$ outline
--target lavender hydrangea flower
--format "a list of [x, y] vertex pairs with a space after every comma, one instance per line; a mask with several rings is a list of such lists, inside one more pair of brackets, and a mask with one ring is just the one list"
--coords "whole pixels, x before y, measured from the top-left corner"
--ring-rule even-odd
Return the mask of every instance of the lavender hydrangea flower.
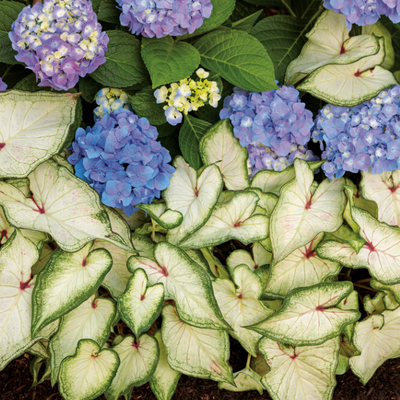
[[307, 110], [304, 103], [300, 102], [299, 93], [296, 89], [290, 86], [283, 86], [278, 90], [273, 90], [260, 93], [247, 91], [234, 87], [234, 93], [224, 99], [224, 107], [220, 112], [220, 119], [229, 118], [233, 126], [234, 134], [239, 140], [240, 144], [248, 149], [250, 166], [253, 174], [262, 169], [273, 169], [277, 171], [281, 171], [294, 162], [295, 157], [300, 157], [307, 160], [315, 160], [316, 158], [306, 146], [311, 137], [311, 130], [313, 126], [313, 117], [311, 111]]
[[324, 6], [325, 8], [345, 15], [348, 29], [352, 29], [350, 25], [354, 23], [361, 26], [366, 25], [371, 25], [378, 21], [381, 15], [385, 15], [391, 19], [395, 23], [400, 22], [400, 0], [324, 0]]
[[127, 215], [131, 215], [135, 210], [135, 206], [141, 203], [150, 203], [155, 197], [160, 198], [160, 192], [169, 186], [169, 182], [175, 169], [168, 164], [171, 160], [169, 152], [157, 141], [158, 133], [156, 128], [150, 124], [146, 118], [140, 118], [130, 110], [120, 108], [106, 115], [96, 121], [93, 127], [87, 127], [86, 132], [83, 128], [78, 128], [72, 147], [73, 152], [67, 160], [75, 166], [75, 172], [78, 177], [86, 181], [100, 194], [102, 202], [111, 207], [122, 208]]
[[4, 82], [3, 83], [2, 78], [0, 78], [0, 92], [4, 91], [6, 90], [8, 85]]
[[86, 0], [44, 0], [44, 4], [36, 3], [33, 7], [27, 6], [21, 11], [9, 34], [13, 49], [17, 51], [16, 60], [26, 64], [28, 68], [34, 72], [40, 81], [39, 86], [49, 86], [57, 90], [68, 90], [75, 86], [79, 79], [87, 74], [92, 73], [95, 69], [106, 61], [105, 54], [107, 50], [108, 37], [97, 21], [97, 17], [92, 8], [91, 2]]
[[183, 35], [187, 33], [192, 33], [202, 25], [204, 19], [209, 18], [213, 7], [210, 0], [116, 0], [121, 8], [121, 12], [120, 19], [121, 25], [129, 27], [130, 32], [137, 35], [141, 34], [145, 37], [155, 37], [160, 38], [168, 35], [173, 36]]
[[370, 167], [373, 174], [380, 174], [385, 171], [392, 171], [400, 168], [400, 85], [397, 85], [388, 90], [384, 90], [376, 97], [360, 105], [351, 108], [326, 105], [319, 113], [316, 119], [316, 125], [312, 134], [314, 139], [321, 142], [322, 158], [327, 160], [321, 167], [330, 179], [342, 177], [346, 171], [355, 173], [361, 171], [367, 171]]

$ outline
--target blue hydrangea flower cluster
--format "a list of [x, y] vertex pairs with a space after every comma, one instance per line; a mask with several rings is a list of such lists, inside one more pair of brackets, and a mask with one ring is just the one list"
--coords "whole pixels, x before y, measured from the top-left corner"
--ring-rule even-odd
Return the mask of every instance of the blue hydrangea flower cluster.
[[95, 69], [106, 61], [105, 54], [107, 50], [108, 37], [97, 21], [97, 15], [93, 12], [91, 2], [86, 0], [44, 0], [44, 4], [36, 3], [33, 7], [28, 6], [23, 9], [12, 26], [12, 30], [9, 34], [13, 49], [19, 52], [16, 56], [17, 61], [24, 63], [35, 73], [40, 82], [39, 86], [49, 86], [57, 90], [68, 90], [75, 86], [79, 79], [87, 74], [92, 73]]
[[324, 0], [324, 6], [325, 8], [345, 15], [348, 29], [352, 29], [350, 25], [354, 23], [361, 26], [366, 25], [371, 25], [378, 21], [381, 15], [385, 15], [391, 19], [395, 23], [400, 22], [400, 0]]
[[120, 19], [121, 25], [129, 27], [130, 32], [137, 35], [141, 34], [145, 37], [155, 37], [160, 38], [168, 35], [173, 36], [183, 35], [187, 33], [192, 33], [202, 25], [204, 19], [209, 18], [213, 7], [210, 0], [116, 0], [121, 8], [121, 12]]
[[81, 128], [77, 129], [75, 140], [72, 145], [73, 153], [69, 156], [68, 161], [75, 166], [76, 175], [87, 182], [100, 194], [102, 202], [108, 206], [122, 208], [127, 215], [131, 215], [135, 210], [135, 206], [141, 203], [149, 203], [156, 197], [160, 198], [160, 192], [169, 186], [170, 179], [175, 169], [168, 164], [171, 160], [169, 152], [157, 141], [158, 133], [156, 128], [150, 124], [146, 118], [140, 118], [131, 111], [122, 108], [104, 116], [95, 122], [94, 127], [87, 127], [86, 131]]
[[322, 158], [328, 160], [321, 166], [325, 173], [330, 179], [342, 177], [346, 171], [355, 173], [361, 171], [367, 171], [370, 167], [373, 174], [380, 174], [385, 171], [392, 171], [400, 168], [400, 85], [396, 85], [390, 89], [382, 91], [378, 96], [360, 105], [351, 108], [326, 105], [319, 113], [316, 119], [316, 125], [312, 135], [314, 140], [321, 142]]
[[249, 158], [253, 174], [260, 169], [273, 169], [279, 171], [293, 163], [295, 157], [302, 155], [302, 158], [312, 160], [316, 158], [306, 146], [311, 137], [311, 130], [313, 126], [313, 116], [311, 111], [305, 108], [305, 104], [300, 101], [299, 93], [293, 86], [283, 86], [278, 90], [273, 90], [260, 93], [247, 91], [234, 87], [234, 93], [224, 99], [224, 107], [220, 112], [220, 119], [229, 118], [233, 126], [234, 134], [239, 140], [241, 145], [249, 150]]

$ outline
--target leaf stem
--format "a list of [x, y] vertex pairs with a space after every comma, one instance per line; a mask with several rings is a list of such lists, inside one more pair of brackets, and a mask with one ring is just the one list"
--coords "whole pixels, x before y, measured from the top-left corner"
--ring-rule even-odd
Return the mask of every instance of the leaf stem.
[[281, 0], [281, 1], [285, 7], [286, 7], [289, 12], [293, 17], [297, 18], [297, 16], [291, 8], [287, 2], [287, 0]]
[[250, 353], [248, 353], [247, 361], [246, 364], [246, 368], [250, 368], [251, 357], [252, 357]]
[[151, 219], [152, 223], [152, 235], [151, 235], [153, 242], [157, 241], [155, 239], [155, 223], [153, 219]]
[[11, 68], [12, 66], [13, 65], [9, 65], [5, 71], [2, 77], [3, 80]]

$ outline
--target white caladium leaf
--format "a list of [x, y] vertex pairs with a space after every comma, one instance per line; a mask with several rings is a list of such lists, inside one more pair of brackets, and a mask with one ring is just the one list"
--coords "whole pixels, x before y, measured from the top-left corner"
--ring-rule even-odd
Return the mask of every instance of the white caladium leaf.
[[335, 376], [336, 367], [338, 362], [338, 353], [340, 346], [340, 340], [338, 336], [318, 346], [291, 347], [264, 337], [260, 342], [259, 349], [270, 367], [271, 371], [262, 377], [261, 382], [268, 391], [274, 400], [291, 400], [295, 399], [310, 400], [331, 400], [336, 383]]
[[226, 382], [234, 384], [232, 373], [232, 369], [228, 362], [229, 356], [229, 337], [226, 331], [211, 329], [201, 329], [187, 324], [179, 318], [177, 311], [173, 305], [167, 305], [163, 308], [162, 335], [162, 339], [167, 351], [167, 357], [168, 363], [174, 370], [190, 376], [222, 382]]
[[44, 329], [32, 338], [31, 335], [31, 317], [32, 313], [31, 300], [32, 292], [36, 279], [31, 276], [31, 268], [39, 257], [39, 253], [36, 247], [31, 241], [27, 239], [16, 229], [9, 239], [0, 249], [0, 361], [0, 371], [13, 359], [24, 353], [29, 348], [38, 340], [48, 338], [57, 330], [58, 322], [56, 322]]
[[159, 355], [159, 347], [156, 339], [146, 334], [144, 334], [136, 340], [133, 336], [127, 336], [118, 344], [111, 349], [118, 354], [120, 361], [120, 365], [116, 374], [110, 385], [105, 393], [107, 400], [118, 400], [121, 395], [129, 394], [134, 386], [140, 386], [149, 381], [157, 366]]
[[225, 185], [228, 190], [242, 190], [249, 187], [248, 168], [247, 164], [248, 154], [247, 150], [241, 146], [238, 140], [234, 135], [232, 126], [228, 118], [218, 122], [204, 135], [200, 142], [200, 154], [204, 164], [207, 165], [215, 163], [220, 169]]
[[366, 385], [376, 371], [387, 359], [400, 357], [400, 307], [392, 311], [386, 310], [380, 315], [376, 314], [371, 316], [360, 322], [356, 323], [353, 341], [355, 347], [361, 354], [350, 358], [350, 367], [355, 374], [359, 377], [363, 385]]
[[357, 253], [364, 245], [366, 241], [362, 238], [351, 229], [345, 225], [342, 225], [338, 230], [332, 233], [327, 233], [323, 236], [325, 241], [329, 240], [333, 240], [342, 243], [348, 243]]
[[148, 281], [147, 276], [143, 269], [135, 269], [133, 276], [129, 279], [128, 284], [124, 293], [118, 297], [118, 310], [122, 319], [132, 331], [137, 338], [144, 332], [148, 330], [160, 314], [164, 298], [164, 286], [161, 282], [154, 285], [148, 285]]
[[122, 218], [120, 214], [110, 207], [104, 206], [110, 221], [112, 234], [109, 236], [107, 236], [106, 240], [127, 251], [134, 252], [132, 244], [132, 235], [129, 226], [126, 221]]
[[162, 340], [161, 330], [157, 330], [154, 334], [154, 338], [157, 340], [160, 351], [159, 360], [158, 359], [157, 367], [149, 382], [151, 389], [157, 398], [159, 400], [170, 400], [174, 394], [181, 375], [181, 373], [173, 370], [169, 365], [167, 359], [167, 352], [164, 344]]
[[391, 293], [394, 297], [397, 302], [400, 302], [400, 283], [391, 285], [383, 284], [375, 279], [371, 279], [370, 284], [371, 287], [375, 289], [383, 291], [387, 293]]
[[[45, 243], [42, 248], [39, 259], [38, 260], [32, 268], [32, 275], [37, 275], [44, 267], [48, 261], [51, 255], [55, 249], [53, 244], [49, 244]], [[35, 231], [31, 231], [29, 232], [33, 232]]]
[[345, 205], [345, 198], [343, 190], [344, 180], [339, 178], [333, 181], [325, 179], [314, 192], [312, 188], [315, 175], [305, 161], [295, 158], [296, 179], [287, 184], [282, 188], [280, 197], [271, 217], [271, 239], [275, 261], [281, 260], [298, 248], [307, 244], [321, 232], [335, 232], [343, 223], [342, 216]]
[[393, 310], [397, 308], [400, 305], [396, 300], [393, 294], [392, 293], [388, 293], [384, 296], [383, 301], [384, 305], [387, 310]]
[[142, 268], [146, 273], [150, 284], [162, 283], [164, 287], [165, 300], [172, 299], [175, 301], [180, 318], [192, 325], [202, 328], [225, 329], [230, 327], [225, 322], [219, 309], [213, 293], [211, 281], [208, 274], [183, 251], [177, 247], [165, 242], [161, 242], [156, 245], [154, 249], [154, 257], [155, 261], [142, 257], [131, 257], [128, 262], [128, 269], [133, 273], [137, 268]]
[[177, 157], [174, 162], [174, 166], [176, 170], [171, 179], [168, 188], [164, 191], [163, 196], [166, 201], [168, 208], [175, 210], [181, 213], [183, 217], [182, 223], [176, 228], [169, 231], [166, 239], [173, 244], [178, 244], [189, 235], [197, 230], [204, 225], [210, 216], [213, 209], [223, 188], [223, 182], [220, 170], [214, 165], [207, 166], [197, 178], [197, 171], [191, 167], [182, 157]]
[[110, 334], [110, 328], [116, 314], [116, 305], [113, 300], [91, 296], [88, 300], [84, 301], [81, 305], [62, 317], [60, 321], [59, 329], [56, 335], [49, 341], [49, 350], [51, 357], [51, 382], [53, 386], [57, 381], [61, 362], [68, 356], [74, 355], [79, 341], [82, 339], [91, 339], [96, 342], [99, 346], [103, 346]]
[[[354, 290], [338, 304], [337, 307], [343, 310], [359, 310], [358, 293], [356, 290]], [[346, 337], [349, 342], [352, 342], [352, 339], [354, 331], [354, 324], [355, 326], [354, 322], [353, 324], [346, 325], [343, 331], [344, 336]]]
[[88, 243], [84, 248], [77, 252], [73, 253], [66, 253], [59, 248], [54, 251], [49, 261], [37, 276], [37, 281], [32, 296], [32, 335], [34, 336], [38, 331], [51, 322], [71, 311], [94, 294], [101, 284], [104, 277], [112, 266], [112, 259], [108, 251], [104, 249], [98, 249], [91, 251], [92, 243]]
[[50, 356], [46, 347], [41, 341], [39, 341], [37, 342], [27, 350], [27, 354], [28, 353], [42, 359], [48, 359], [51, 357]]
[[185, 248], [200, 248], [214, 246], [228, 241], [232, 239], [236, 239], [245, 244], [249, 244], [266, 238], [269, 233], [269, 218], [264, 215], [253, 215], [257, 205], [258, 197], [255, 193], [238, 191], [234, 195], [230, 201], [217, 204], [213, 210], [211, 216], [204, 226], [181, 243], [181, 246]]
[[234, 392], [244, 392], [254, 390], [258, 391], [261, 396], [263, 393], [263, 387], [260, 381], [261, 377], [254, 371], [249, 367], [247, 367], [242, 370], [234, 373], [233, 375], [235, 384], [235, 386], [231, 384], [224, 382], [218, 382], [218, 389], [223, 389]]
[[345, 326], [357, 321], [360, 317], [360, 312], [353, 310], [343, 310], [335, 306], [353, 290], [353, 285], [349, 282], [340, 282], [336, 283], [323, 283], [305, 288], [300, 288], [292, 290], [287, 296], [281, 308], [274, 314], [263, 321], [248, 328], [253, 330], [271, 339], [284, 343], [288, 343], [296, 346], [317, 345], [340, 334], [343, 330]]
[[372, 277], [385, 284], [394, 284], [400, 282], [400, 228], [389, 226], [383, 222], [379, 222], [367, 212], [354, 206], [351, 209], [351, 216], [360, 228], [359, 234], [366, 242], [357, 254], [355, 250], [349, 245], [332, 241], [327, 241], [318, 247], [317, 252], [320, 257], [339, 262], [350, 268], [368, 268]]
[[380, 37], [379, 41], [380, 49], [378, 53], [361, 59], [353, 63], [344, 65], [327, 65], [319, 68], [306, 78], [304, 82], [298, 86], [299, 90], [306, 91], [314, 96], [334, 105], [349, 107], [355, 106], [374, 97], [383, 90], [397, 84], [397, 82], [393, 74], [387, 70], [379, 66], [385, 58], [384, 39]]
[[113, 350], [105, 349], [101, 350], [100, 346], [95, 341], [88, 339], [81, 339], [78, 344], [75, 355], [68, 357], [62, 361], [59, 376], [59, 390], [64, 399], [69, 400], [91, 400], [97, 398], [108, 388], [116, 373], [120, 363], [118, 355]]
[[400, 189], [400, 171], [396, 170], [391, 172], [384, 172], [380, 175], [367, 172], [362, 172], [362, 179], [360, 185], [360, 189], [361, 195], [367, 199], [375, 202], [378, 206], [378, 220], [386, 223], [389, 225], [400, 226]]
[[150, 216], [155, 222], [161, 226], [166, 229], [172, 229], [178, 227], [182, 222], [183, 218], [182, 214], [178, 211], [167, 209], [166, 203], [153, 203], [151, 204], [139, 204], [137, 207], [141, 209], [150, 215]]
[[0, 181], [0, 204], [3, 208], [7, 219], [13, 226], [49, 233], [63, 250], [73, 252], [80, 249], [91, 240], [98, 238], [106, 238], [112, 235], [109, 219], [101, 204], [99, 196], [89, 185], [72, 174], [65, 168], [58, 165], [53, 161], [46, 161], [34, 170], [29, 176], [30, 185], [33, 196], [28, 198], [20, 191], [13, 186]]
[[102, 248], [107, 250], [112, 257], [112, 267], [111, 269], [104, 278], [101, 285], [107, 289], [113, 297], [115, 299], [124, 292], [128, 281], [131, 275], [127, 268], [127, 262], [130, 256], [134, 254], [132, 251], [128, 251], [121, 248], [109, 242], [102, 240], [94, 240], [93, 250]]
[[251, 272], [247, 265], [242, 265], [235, 268], [232, 272], [232, 276], [233, 282], [229, 280], [219, 279], [213, 282], [214, 293], [225, 320], [229, 323], [232, 328], [231, 335], [240, 342], [247, 352], [256, 357], [257, 353], [257, 345], [261, 335], [256, 332], [249, 330], [243, 327], [251, 325], [263, 320], [274, 312], [266, 307], [258, 300], [261, 296], [263, 288], [261, 280]]
[[264, 290], [264, 294], [271, 297], [284, 298], [290, 290], [300, 287], [311, 286], [325, 281], [326, 277], [338, 275], [341, 269], [341, 264], [323, 259], [317, 256], [315, 249], [321, 241], [324, 235], [323, 233], [320, 233], [308, 244], [299, 248], [282, 260], [271, 265], [268, 281]]
[[365, 310], [368, 314], [381, 314], [386, 308], [383, 299], [386, 294], [383, 292], [379, 292], [372, 298], [371, 299], [371, 295], [367, 294], [363, 299], [363, 306]]
[[[251, 182], [251, 187], [261, 189], [265, 193], [271, 193], [279, 195], [282, 187], [287, 183], [295, 178], [295, 170], [293, 164], [282, 171], [262, 170], [256, 173]], [[312, 162], [307, 162], [310, 168], [314, 171], [322, 165], [324, 161], [316, 161]]]
[[152, 241], [149, 237], [142, 235], [134, 233], [132, 236], [132, 242], [135, 248], [138, 252], [139, 256], [149, 258], [153, 260], [154, 260], [153, 254], [154, 250], [155, 242]]
[[270, 193], [264, 193], [261, 189], [257, 188], [249, 188], [245, 191], [250, 191], [256, 193], [259, 198], [258, 204], [257, 205], [264, 210], [265, 210], [265, 214], [269, 217], [271, 217], [272, 212], [276, 205], [278, 200], [278, 196], [276, 194]]
[[297, 73], [309, 74], [319, 67], [329, 64], [350, 64], [362, 58], [376, 54], [380, 47], [376, 36], [367, 34], [350, 37], [349, 35], [350, 31], [346, 28], [346, 17], [343, 15], [330, 10], [324, 12], [317, 20], [312, 30], [306, 35], [308, 39], [299, 56], [290, 63], [286, 71], [285, 80], [286, 84], [294, 84], [293, 79]]
[[223, 279], [229, 279], [229, 274], [227, 270], [216, 257], [212, 254], [211, 250], [207, 248], [202, 248], [204, 249], [200, 249], [209, 266], [209, 270], [212, 272], [215, 277]]
[[188, 256], [199, 265], [204, 269], [209, 276], [212, 281], [215, 278], [213, 273], [211, 271], [209, 265], [207, 261], [200, 250], [198, 249], [183, 249]]
[[0, 115], [0, 178], [11, 177], [25, 177], [40, 164], [63, 149], [74, 133], [75, 124], [79, 110], [77, 106], [79, 94], [59, 94], [41, 91], [33, 93], [18, 91], [8, 91], [0, 94], [0, 106], [2, 111]]
[[24, 193], [25, 196], [28, 197], [32, 195], [32, 194], [29, 187], [29, 179], [27, 178], [11, 178], [3, 180], [7, 183], [12, 185], [19, 190]]
[[14, 227], [11, 226], [8, 222], [5, 216], [2, 208], [0, 206], [0, 246], [2, 246], [11, 236], [14, 231]]

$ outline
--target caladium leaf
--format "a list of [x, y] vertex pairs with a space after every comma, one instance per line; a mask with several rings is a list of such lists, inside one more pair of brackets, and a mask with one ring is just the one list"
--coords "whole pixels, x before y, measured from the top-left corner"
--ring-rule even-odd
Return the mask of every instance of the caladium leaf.
[[249, 188], [245, 191], [250, 191], [256, 193], [259, 198], [258, 204], [257, 205], [265, 211], [265, 215], [269, 217], [271, 217], [272, 212], [276, 205], [278, 200], [278, 196], [276, 194], [270, 193], [264, 193], [261, 189], [257, 188]]
[[186, 163], [183, 157], [179, 157], [173, 162], [176, 170], [170, 181], [170, 184], [163, 194], [168, 207], [181, 213], [183, 217], [182, 223], [176, 228], [169, 231], [166, 239], [173, 244], [178, 244], [193, 232], [194, 232], [204, 225], [210, 216], [213, 209], [223, 188], [223, 182], [221, 174], [218, 168], [214, 165], [207, 166], [198, 177], [196, 171]]
[[223, 389], [234, 392], [244, 392], [254, 390], [258, 391], [261, 396], [263, 393], [263, 387], [260, 381], [261, 377], [254, 371], [249, 367], [247, 367], [242, 370], [234, 373], [233, 375], [235, 386], [231, 384], [224, 382], [218, 382], [218, 389]]
[[[279, 195], [282, 187], [287, 183], [295, 178], [295, 170], [293, 164], [284, 170], [279, 172], [271, 170], [262, 170], [256, 173], [251, 182], [251, 187], [261, 189], [265, 193], [271, 193]], [[307, 163], [313, 172], [317, 169], [322, 165], [324, 161], [316, 161], [312, 162]]]
[[298, 86], [298, 89], [305, 91], [320, 99], [332, 104], [347, 107], [352, 107], [372, 98], [385, 89], [398, 84], [393, 74], [387, 70], [379, 66], [385, 58], [384, 39], [380, 37], [379, 42], [380, 48], [379, 52], [375, 55], [368, 56], [350, 64], [342, 65], [327, 65], [319, 68], [306, 78], [304, 82]]
[[53, 386], [57, 382], [60, 366], [63, 360], [68, 356], [74, 355], [79, 341], [82, 339], [91, 339], [101, 346], [105, 343], [109, 336], [110, 332], [110, 328], [116, 314], [116, 306], [115, 302], [109, 299], [101, 298], [97, 298], [93, 295], [79, 306], [61, 318], [58, 333], [49, 341], [49, 350], [51, 357], [51, 382]]
[[332, 233], [326, 233], [324, 236], [324, 240], [332, 240], [337, 241], [341, 243], [348, 243], [357, 253], [361, 249], [366, 242], [366, 241], [348, 227], [346, 225], [342, 225], [338, 230]]
[[264, 295], [283, 299], [290, 290], [300, 287], [311, 286], [322, 282], [328, 277], [338, 275], [341, 269], [340, 264], [332, 261], [322, 259], [316, 255], [315, 249], [321, 241], [324, 235], [323, 233], [320, 233], [308, 244], [299, 248], [282, 260], [271, 265], [267, 284], [264, 290]]
[[192, 325], [202, 328], [223, 329], [230, 328], [223, 319], [213, 293], [211, 281], [207, 273], [185, 253], [177, 247], [165, 242], [160, 242], [154, 248], [154, 257], [155, 261], [142, 257], [131, 257], [128, 261], [128, 269], [133, 273], [137, 268], [142, 268], [146, 273], [150, 284], [162, 283], [164, 287], [165, 300], [172, 299], [175, 301], [180, 318]]
[[167, 209], [165, 203], [154, 203], [150, 204], [141, 204], [137, 206], [139, 208], [148, 213], [153, 220], [162, 227], [166, 229], [172, 229], [178, 227], [182, 222], [183, 218], [182, 214], [178, 211]]
[[207, 131], [201, 140], [199, 147], [202, 160], [205, 165], [216, 164], [221, 171], [225, 185], [228, 190], [242, 190], [249, 187], [248, 168], [247, 164], [248, 154], [247, 150], [241, 146], [237, 138], [234, 137], [232, 126], [228, 118], [220, 121]]
[[317, 253], [320, 257], [339, 262], [350, 268], [368, 268], [372, 277], [385, 284], [394, 284], [400, 282], [400, 228], [389, 226], [383, 222], [378, 222], [370, 213], [353, 206], [351, 209], [351, 216], [360, 228], [359, 234], [366, 242], [357, 254], [355, 250], [349, 245], [332, 241], [327, 241], [318, 247]]
[[132, 251], [128, 251], [121, 248], [109, 242], [102, 240], [94, 240], [93, 250], [98, 249], [104, 249], [108, 251], [112, 257], [112, 267], [111, 269], [104, 278], [101, 285], [107, 289], [113, 297], [115, 299], [124, 292], [128, 281], [131, 275], [127, 268], [127, 262], [130, 256], [134, 254]]
[[112, 266], [112, 259], [108, 251], [104, 249], [98, 249], [91, 251], [92, 243], [88, 243], [84, 248], [77, 252], [73, 253], [66, 253], [59, 248], [54, 251], [49, 261], [37, 276], [37, 281], [32, 296], [32, 336], [36, 335], [38, 331], [51, 322], [71, 311], [94, 294], [101, 284], [104, 277]]
[[82, 400], [91, 400], [96, 398], [104, 392], [110, 384], [116, 373], [120, 363], [118, 355], [113, 350], [105, 349], [101, 350], [100, 346], [95, 341], [88, 339], [81, 339], [78, 344], [75, 355], [68, 357], [62, 361], [59, 376], [59, 390], [64, 399], [69, 400], [77, 399]]
[[338, 361], [338, 353], [340, 346], [340, 341], [338, 337], [327, 341], [319, 346], [314, 346], [294, 347], [282, 344], [264, 337], [260, 342], [259, 348], [264, 357], [271, 369], [271, 371], [262, 377], [261, 382], [268, 391], [274, 400], [289, 400], [296, 399], [313, 400], [317, 399], [328, 400], [332, 398], [333, 391], [336, 384], [335, 375], [336, 368]]
[[43, 338], [47, 339], [57, 330], [58, 322], [52, 324], [38, 333], [36, 337], [31, 338], [31, 316], [32, 312], [31, 303], [31, 297], [36, 278], [31, 276], [31, 268], [39, 257], [39, 253], [36, 247], [31, 241], [27, 239], [16, 229], [9, 239], [0, 249], [0, 364], [0, 371], [13, 359], [24, 353], [29, 348], [38, 340]]
[[295, 158], [296, 179], [288, 183], [282, 188], [280, 197], [271, 217], [271, 239], [275, 261], [280, 261], [296, 249], [307, 244], [321, 232], [335, 232], [343, 222], [342, 215], [345, 205], [345, 198], [343, 190], [344, 180], [339, 178], [331, 182], [328, 178], [322, 182], [314, 192], [312, 188], [314, 174], [305, 161]]
[[400, 226], [400, 190], [398, 190], [400, 186], [400, 171], [384, 172], [380, 175], [376, 174], [372, 174], [369, 172], [362, 172], [362, 179], [360, 185], [360, 189], [361, 195], [367, 199], [375, 202], [378, 206], [378, 220], [386, 223], [389, 225]]
[[149, 258], [153, 260], [154, 260], [153, 254], [154, 250], [155, 242], [152, 241], [149, 237], [142, 235], [134, 233], [132, 236], [132, 242], [135, 248], [138, 252], [139, 256]]
[[118, 310], [122, 319], [132, 331], [137, 338], [144, 332], [148, 330], [160, 314], [164, 298], [164, 286], [161, 282], [154, 285], [148, 285], [148, 281], [147, 276], [143, 269], [136, 269], [128, 282], [125, 292], [118, 297]]
[[[55, 250], [54, 245], [50, 245], [46, 243], [45, 243], [42, 248], [39, 259], [38, 260], [32, 268], [32, 275], [37, 275], [44, 267], [45, 266], [54, 250]], [[29, 232], [33, 232], [35, 231], [31, 231]]]
[[[358, 293], [356, 290], [354, 290], [338, 304], [337, 307], [343, 310], [359, 310]], [[346, 325], [343, 331], [344, 336], [346, 337], [349, 342], [352, 342], [352, 339], [354, 331], [354, 324], [355, 326], [354, 322], [353, 324]]]
[[245, 244], [249, 244], [266, 238], [269, 233], [269, 218], [264, 215], [252, 215], [256, 208], [259, 197], [255, 193], [238, 191], [234, 193], [233, 198], [227, 202], [217, 204], [213, 210], [209, 219], [204, 226], [181, 243], [181, 246], [185, 248], [200, 248], [219, 245], [232, 239], [236, 239]]
[[2, 246], [11, 236], [14, 231], [14, 227], [11, 226], [8, 222], [1, 207], [0, 208], [0, 246]]
[[387, 310], [393, 310], [397, 308], [400, 305], [396, 300], [393, 294], [392, 293], [388, 293], [384, 296], [383, 301], [384, 305]]
[[25, 196], [28, 197], [32, 195], [31, 191], [30, 193], [29, 183], [29, 179], [27, 178], [8, 178], [10, 179], [5, 179], [5, 182], [12, 185], [19, 190], [24, 193]]
[[39, 341], [37, 342], [27, 350], [27, 354], [28, 353], [35, 356], [39, 358], [45, 359], [49, 359], [51, 357], [50, 356], [46, 347], [41, 341]]
[[391, 293], [394, 297], [397, 302], [400, 302], [400, 283], [390, 285], [384, 284], [374, 279], [371, 279], [370, 284], [371, 287], [378, 290], [384, 291], [387, 293]]
[[215, 277], [223, 279], [229, 279], [229, 274], [225, 267], [224, 267], [221, 263], [212, 253], [208, 248], [202, 248], [204, 249], [200, 249], [209, 266], [209, 270], [212, 272]]
[[355, 374], [359, 377], [363, 385], [366, 385], [376, 371], [387, 359], [400, 357], [400, 307], [392, 311], [386, 310], [380, 315], [373, 315], [360, 322], [356, 323], [353, 341], [355, 347], [361, 354], [350, 358], [350, 367]]
[[154, 338], [157, 340], [160, 351], [159, 359], [157, 365], [156, 369], [150, 380], [150, 385], [151, 389], [157, 398], [159, 400], [170, 400], [174, 394], [181, 375], [181, 373], [173, 370], [169, 365], [167, 359], [167, 352], [164, 344], [162, 340], [161, 330], [157, 330], [154, 335]]
[[0, 204], [3, 208], [8, 221], [15, 227], [29, 229], [49, 233], [63, 250], [73, 252], [79, 250], [90, 241], [96, 238], [106, 238], [112, 235], [109, 219], [101, 205], [99, 196], [89, 185], [72, 174], [65, 168], [58, 165], [53, 161], [46, 161], [36, 168], [29, 176], [30, 185], [33, 196], [28, 198], [20, 191], [13, 186], [4, 182], [0, 182]]
[[365, 311], [369, 314], [381, 314], [386, 308], [383, 299], [386, 294], [383, 292], [379, 292], [372, 298], [368, 293], [363, 299], [363, 304]]
[[105, 393], [107, 400], [118, 400], [121, 395], [130, 394], [133, 386], [141, 386], [149, 380], [156, 368], [159, 356], [159, 349], [157, 340], [147, 334], [144, 334], [136, 340], [133, 336], [127, 336], [118, 344], [111, 349], [118, 354], [120, 361], [120, 365], [116, 374], [110, 385]]
[[18, 91], [8, 91], [0, 94], [0, 106], [2, 111], [0, 115], [0, 178], [11, 177], [25, 177], [40, 164], [63, 149], [74, 133], [75, 123], [80, 110], [77, 105], [79, 95], [73, 94], [60, 94], [40, 91], [33, 93]]
[[376, 36], [367, 34], [350, 37], [349, 35], [350, 31], [346, 28], [346, 17], [343, 15], [330, 10], [324, 12], [318, 19], [313, 28], [306, 36], [309, 39], [303, 47], [299, 57], [292, 61], [287, 68], [285, 79], [286, 84], [293, 84], [292, 79], [297, 73], [309, 74], [319, 67], [329, 64], [350, 64], [362, 58], [376, 54], [380, 47]]
[[231, 273], [233, 282], [229, 280], [219, 279], [213, 282], [214, 293], [225, 320], [229, 323], [233, 330], [229, 333], [241, 343], [248, 353], [256, 357], [257, 353], [257, 344], [261, 337], [257, 332], [251, 331], [242, 327], [254, 324], [263, 320], [274, 312], [266, 307], [258, 300], [261, 296], [263, 288], [261, 280], [251, 272], [247, 265], [242, 265], [235, 268]]
[[127, 223], [121, 216], [118, 212], [113, 209], [109, 207], [104, 206], [110, 221], [112, 234], [109, 236], [107, 236], [106, 240], [127, 251], [134, 252], [132, 244], [132, 236], [131, 231]]
[[209, 329], [201, 329], [187, 324], [179, 318], [177, 311], [173, 305], [167, 305], [163, 308], [162, 339], [167, 351], [167, 357], [168, 363], [175, 371], [183, 373], [187, 375], [205, 379], [210, 379], [220, 382], [226, 382], [234, 384], [232, 373], [232, 369], [228, 362], [229, 356], [229, 337], [227, 332], [221, 330]]
[[345, 326], [357, 321], [360, 317], [360, 312], [353, 310], [342, 310], [335, 306], [345, 297], [349, 295], [353, 288], [351, 282], [340, 282], [336, 283], [322, 283], [310, 287], [294, 289], [287, 296], [281, 308], [274, 314], [263, 321], [248, 327], [249, 328], [271, 339], [284, 343], [288, 343], [297, 346], [317, 345], [340, 334], [343, 330]]

